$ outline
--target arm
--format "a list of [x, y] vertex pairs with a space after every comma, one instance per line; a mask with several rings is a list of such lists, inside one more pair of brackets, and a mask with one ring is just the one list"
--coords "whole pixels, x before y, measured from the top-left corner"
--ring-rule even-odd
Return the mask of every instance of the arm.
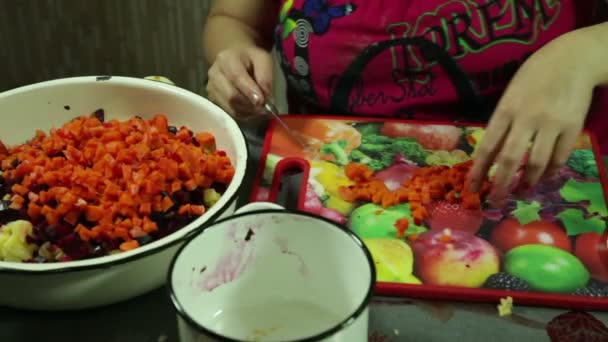
[[542, 176], [556, 173], [567, 161], [573, 147], [584, 125], [592, 99], [594, 87], [608, 86], [608, 65], [605, 61], [608, 56], [608, 22], [607, 22], [569, 32], [555, 39], [533, 54], [516, 73], [502, 96], [486, 129], [486, 133], [475, 155], [475, 161], [470, 177], [472, 190], [477, 191], [481, 182], [494, 162], [498, 163], [498, 170], [494, 178], [490, 199], [497, 206], [501, 206], [512, 187], [512, 180], [531, 143], [522, 184], [524, 189], [534, 186]]
[[272, 34], [278, 11], [278, 1], [274, 0], [215, 0], [208, 17], [203, 33], [205, 57], [210, 65], [214, 63], [215, 59], [220, 52], [234, 47], [255, 46], [270, 50], [273, 44]]
[[594, 82], [597, 86], [608, 86], [608, 63], [606, 63], [606, 59], [608, 59], [608, 22], [604, 22], [599, 24], [579, 29], [567, 34], [571, 36], [567, 38], [573, 41], [579, 41], [580, 45], [577, 46], [586, 57], [586, 61], [588, 63], [588, 69], [593, 78]]

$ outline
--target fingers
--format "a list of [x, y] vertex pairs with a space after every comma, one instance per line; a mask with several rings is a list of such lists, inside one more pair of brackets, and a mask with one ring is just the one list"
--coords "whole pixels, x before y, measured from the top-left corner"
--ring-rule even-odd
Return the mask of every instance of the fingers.
[[546, 174], [549, 176], [557, 174], [560, 168], [567, 163], [568, 159], [571, 154], [581, 129], [566, 130], [558, 137], [553, 151], [553, 155], [551, 159], [547, 168]]
[[555, 127], [548, 127], [545, 129], [541, 129], [535, 136], [533, 145], [531, 149], [529, 158], [525, 167], [525, 173], [523, 177], [523, 187], [527, 189], [536, 185], [547, 169], [548, 165], [553, 154], [554, 149], [559, 132]]
[[224, 75], [215, 68], [211, 68], [209, 71], [209, 81], [207, 88], [209, 99], [220, 106], [230, 114], [234, 116], [238, 109], [240, 109], [250, 103], [224, 76]]
[[261, 50], [255, 50], [251, 55], [251, 60], [253, 71], [253, 76], [257, 83], [263, 91], [264, 96], [272, 96], [273, 75], [274, 71], [274, 66], [272, 58], [270, 54], [265, 51]]
[[521, 120], [515, 123], [505, 140], [504, 144], [500, 149], [497, 160], [497, 172], [494, 179], [491, 192], [489, 196], [489, 200], [493, 206], [498, 207], [503, 206], [504, 202], [511, 191], [511, 187], [518, 169], [529, 144], [535, 133], [534, 129], [525, 121]]
[[232, 62], [220, 64], [221, 71], [224, 76], [241, 94], [245, 96], [253, 106], [263, 106], [264, 94], [258, 85], [253, 79], [246, 68], [246, 66], [238, 60]]
[[269, 53], [262, 49], [248, 48], [227, 50], [218, 55], [216, 61], [209, 70], [209, 82], [207, 86], [208, 97], [234, 117], [241, 119], [250, 115], [263, 113], [264, 98], [269, 95], [272, 88], [272, 75], [273, 67], [272, 58]]
[[494, 116], [488, 125], [483, 139], [474, 156], [474, 163], [469, 175], [468, 175], [470, 191], [476, 192], [479, 191], [481, 185], [487, 174], [489, 169], [492, 165], [506, 136], [509, 131], [510, 122], [503, 116]]
[[215, 82], [209, 84], [208, 89], [209, 99], [224, 109], [225, 111], [236, 119], [241, 120], [245, 119], [251, 116], [260, 114], [263, 112], [263, 108], [259, 110], [250, 103], [229, 81], [224, 78], [218, 78]]

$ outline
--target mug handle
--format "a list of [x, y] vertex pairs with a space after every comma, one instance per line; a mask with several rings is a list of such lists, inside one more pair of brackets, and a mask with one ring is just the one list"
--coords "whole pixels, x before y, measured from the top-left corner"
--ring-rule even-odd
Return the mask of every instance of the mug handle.
[[247, 204], [246, 205], [240, 208], [235, 211], [235, 214], [239, 214], [244, 213], [261, 210], [267, 210], [271, 209], [276, 210], [282, 210], [286, 209], [281, 206], [271, 202], [255, 202]]

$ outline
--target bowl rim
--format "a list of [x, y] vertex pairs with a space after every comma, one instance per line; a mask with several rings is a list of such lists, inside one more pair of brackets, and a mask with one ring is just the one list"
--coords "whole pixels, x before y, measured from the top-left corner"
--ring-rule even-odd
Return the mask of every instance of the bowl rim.
[[184, 250], [197, 238], [205, 234], [206, 231], [218, 226], [223, 223], [232, 221], [243, 217], [264, 214], [279, 214], [296, 215], [319, 220], [328, 224], [331, 229], [337, 229], [347, 235], [347, 237], [361, 249], [367, 261], [370, 271], [370, 280], [366, 294], [356, 309], [343, 320], [329, 328], [315, 335], [285, 342], [312, 342], [321, 340], [334, 335], [342, 331], [352, 325], [364, 312], [368, 308], [375, 291], [376, 275], [376, 270], [374, 261], [371, 253], [364, 243], [363, 240], [352, 231], [343, 225], [321, 216], [299, 210], [279, 209], [260, 209], [233, 214], [234, 215], [212, 222], [205, 223], [200, 230], [188, 233], [187, 241], [180, 246], [172, 258], [166, 278], [166, 292], [170, 299], [173, 307], [181, 319], [185, 320], [186, 324], [201, 334], [219, 341], [228, 342], [248, 342], [246, 341], [222, 336], [199, 324], [186, 311], [182, 306], [176, 295], [172, 280], [176, 262]]
[[[240, 179], [232, 179], [238, 182], [233, 193], [215, 213], [207, 217], [203, 222], [195, 223], [196, 220], [176, 231], [147, 245], [158, 243], [158, 245], [148, 248], [142, 247], [112, 255], [106, 255], [94, 258], [43, 264], [0, 261], [0, 274], [26, 275], [30, 276], [68, 273], [96, 269], [106, 269], [142, 258], [165, 250], [187, 239], [190, 234], [199, 230], [208, 223], [214, 221], [226, 211], [229, 207], [235, 203], [244, 185], [248, 169], [250, 150], [244, 132], [235, 120], [221, 108], [202, 96], [183, 88], [158, 81], [132, 77], [104, 75], [106, 76], [83, 76], [55, 79], [23, 86], [0, 93], [0, 101], [5, 98], [14, 95], [48, 87], [67, 84], [78, 84], [96, 82], [102, 82], [110, 85], [139, 87], [154, 91], [160, 91], [173, 94], [194, 101], [202, 102], [217, 111], [224, 113], [229, 124], [239, 130], [235, 135], [237, 145], [242, 144], [243, 148], [243, 167], [236, 167], [243, 171], [235, 174], [240, 174]], [[30, 266], [35, 265], [40, 268], [24, 268]], [[43, 268], [49, 265], [53, 268]]]

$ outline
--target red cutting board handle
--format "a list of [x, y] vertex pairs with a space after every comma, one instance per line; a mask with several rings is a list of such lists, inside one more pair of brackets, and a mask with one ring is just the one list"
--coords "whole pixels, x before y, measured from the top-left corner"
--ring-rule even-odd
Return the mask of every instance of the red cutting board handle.
[[276, 203], [281, 184], [281, 179], [286, 175], [292, 172], [302, 172], [303, 174], [302, 180], [299, 191], [298, 209], [302, 209], [304, 205], [306, 193], [306, 188], [310, 172], [310, 165], [308, 161], [301, 158], [287, 157], [278, 162], [275, 168], [270, 189], [268, 200], [270, 202]]

